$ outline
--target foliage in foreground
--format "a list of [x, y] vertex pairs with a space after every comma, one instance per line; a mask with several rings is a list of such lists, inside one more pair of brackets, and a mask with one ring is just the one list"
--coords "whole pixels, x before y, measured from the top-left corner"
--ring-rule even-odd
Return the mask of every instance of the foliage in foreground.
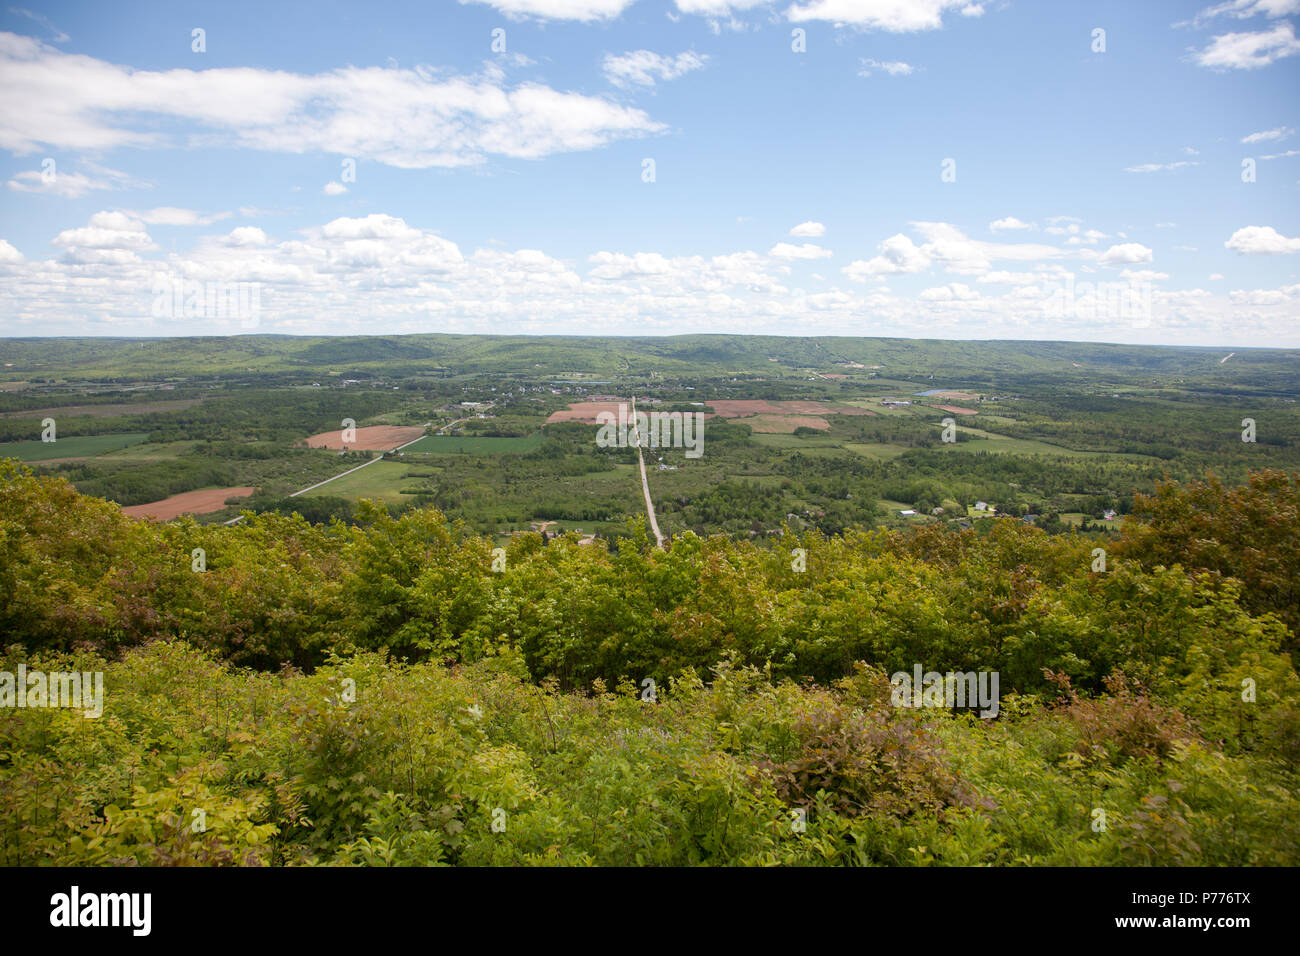
[[893, 708], [885, 676], [862, 666], [831, 689], [770, 680], [755, 669], [720, 664], [708, 685], [689, 673], [646, 702], [632, 685], [566, 693], [527, 681], [519, 655], [510, 652], [469, 666], [397, 665], [369, 652], [304, 673], [273, 675], [229, 668], [184, 645], [156, 642], [109, 663], [89, 655], [41, 658], [30, 666], [106, 671], [106, 714], [94, 721], [68, 710], [16, 709], [0, 720], [0, 861], [6, 864], [177, 865], [595, 865], [1295, 864], [1300, 857], [1300, 808], [1290, 776], [1263, 755], [1227, 757], [1166, 706], [1121, 683], [1101, 699], [1008, 699], [999, 721]]
[[[44, 708], [0, 710], [0, 863], [316, 864], [1295, 864], [1300, 858], [1296, 788], [1300, 743], [1300, 683], [1286, 649], [1294, 639], [1276, 605], [1290, 550], [1253, 555], [1235, 578], [1233, 552], [1260, 542], [1229, 537], [1179, 550], [1179, 492], [1168, 492], [1162, 519], [1121, 542], [1100, 572], [1089, 539], [997, 521], [990, 531], [787, 536], [778, 546], [682, 535], [663, 553], [636, 534], [613, 551], [527, 534], [514, 540], [496, 572], [491, 544], [427, 509], [398, 517], [363, 505], [360, 525], [313, 525], [296, 516], [261, 514], [234, 528], [135, 522], [110, 503], [77, 495], [67, 484], [0, 461], [0, 630], [9, 646], [3, 670], [105, 671], [104, 716]], [[887, 675], [920, 664], [927, 670], [1000, 672], [999, 718], [891, 706]], [[1290, 499], [1251, 492], [1240, 499], [1276, 532], [1269, 501], [1284, 512]], [[645, 679], [657, 682], [658, 701], [640, 700]], [[1182, 552], [1196, 559], [1188, 569], [1161, 559]], [[1213, 537], [1214, 521], [1182, 522]], [[1201, 511], [1217, 500], [1194, 490]]]

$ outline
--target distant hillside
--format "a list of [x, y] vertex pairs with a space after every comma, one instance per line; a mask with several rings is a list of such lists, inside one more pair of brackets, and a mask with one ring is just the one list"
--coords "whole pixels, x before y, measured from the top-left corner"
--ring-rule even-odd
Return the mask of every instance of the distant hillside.
[[635, 379], [653, 374], [681, 377], [729, 375], [792, 378], [840, 370], [837, 363], [879, 366], [880, 377], [933, 378], [950, 386], [991, 389], [1020, 385], [1169, 384], [1192, 378], [1201, 389], [1293, 391], [1300, 371], [1300, 351], [1238, 348], [1229, 362], [1220, 364], [1228, 350], [1061, 342], [948, 341], [877, 338], [702, 335], [640, 338], [421, 334], [405, 336], [300, 337], [276, 335], [152, 339], [54, 338], [0, 339], [0, 381], [112, 381], [181, 380], [216, 375], [387, 377], [419, 375], [463, 376], [501, 374]]

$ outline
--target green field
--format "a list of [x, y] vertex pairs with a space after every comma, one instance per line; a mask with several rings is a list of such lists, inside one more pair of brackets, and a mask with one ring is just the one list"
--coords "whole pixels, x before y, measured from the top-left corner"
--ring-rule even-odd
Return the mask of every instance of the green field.
[[415, 454], [425, 455], [432, 454], [465, 454], [492, 455], [506, 453], [531, 451], [541, 446], [544, 439], [540, 431], [525, 437], [430, 436], [426, 436], [407, 446], [402, 450], [406, 455]]
[[36, 462], [70, 458], [87, 458], [114, 451], [146, 441], [148, 433], [120, 433], [113, 434], [63, 438], [53, 442], [32, 441], [0, 443], [0, 457], [13, 457], [25, 462]]
[[1003, 437], [999, 436], [949, 444], [942, 447], [970, 452], [1010, 453], [1028, 455], [1044, 455], [1058, 457], [1103, 457], [1137, 460], [1147, 460], [1148, 456], [1118, 453], [1106, 453], [1083, 450], [1075, 450], [1037, 440]]
[[843, 447], [856, 453], [875, 460], [887, 460], [898, 457], [907, 449], [901, 446], [879, 443], [846, 443]]
[[403, 503], [408, 496], [403, 496], [400, 491], [401, 483], [411, 466], [407, 464], [385, 460], [373, 463], [310, 492], [305, 496], [332, 496], [350, 498], [367, 498], [392, 503]]

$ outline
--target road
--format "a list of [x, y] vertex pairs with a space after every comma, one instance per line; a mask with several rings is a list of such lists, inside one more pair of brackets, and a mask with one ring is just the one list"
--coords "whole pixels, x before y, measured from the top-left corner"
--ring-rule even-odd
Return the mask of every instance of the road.
[[[427, 437], [423, 435], [417, 438], [384, 452], [379, 456], [315, 484], [291, 493], [288, 497], [296, 497], [323, 486], [382, 460], [385, 454], [402, 449]], [[438, 430], [443, 433], [448, 429], [462, 422], [471, 420], [473, 416], [454, 421]], [[240, 515], [223, 523], [226, 525], [230, 525], [244, 521], [244, 516]], [[494, 403], [490, 403], [482, 407], [481, 411], [493, 407]], [[425, 423], [424, 427], [428, 427], [432, 423]]]
[[664, 539], [659, 528], [648, 484], [648, 480], [637, 423], [635, 397], [633, 396], [631, 402], [633, 426], [643, 491], [649, 525], [656, 539], [658, 549], [663, 549]]

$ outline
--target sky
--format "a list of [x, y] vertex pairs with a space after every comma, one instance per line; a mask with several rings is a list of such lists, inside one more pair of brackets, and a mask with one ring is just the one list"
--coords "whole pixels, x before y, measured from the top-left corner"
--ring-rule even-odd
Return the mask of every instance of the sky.
[[0, 9], [0, 335], [380, 334], [422, 332], [613, 335], [727, 333], [1084, 341], [1240, 347], [1300, 347], [1300, 0], [1089, 2], [1051, 0], [436, 0], [421, 2], [18, 2]]

